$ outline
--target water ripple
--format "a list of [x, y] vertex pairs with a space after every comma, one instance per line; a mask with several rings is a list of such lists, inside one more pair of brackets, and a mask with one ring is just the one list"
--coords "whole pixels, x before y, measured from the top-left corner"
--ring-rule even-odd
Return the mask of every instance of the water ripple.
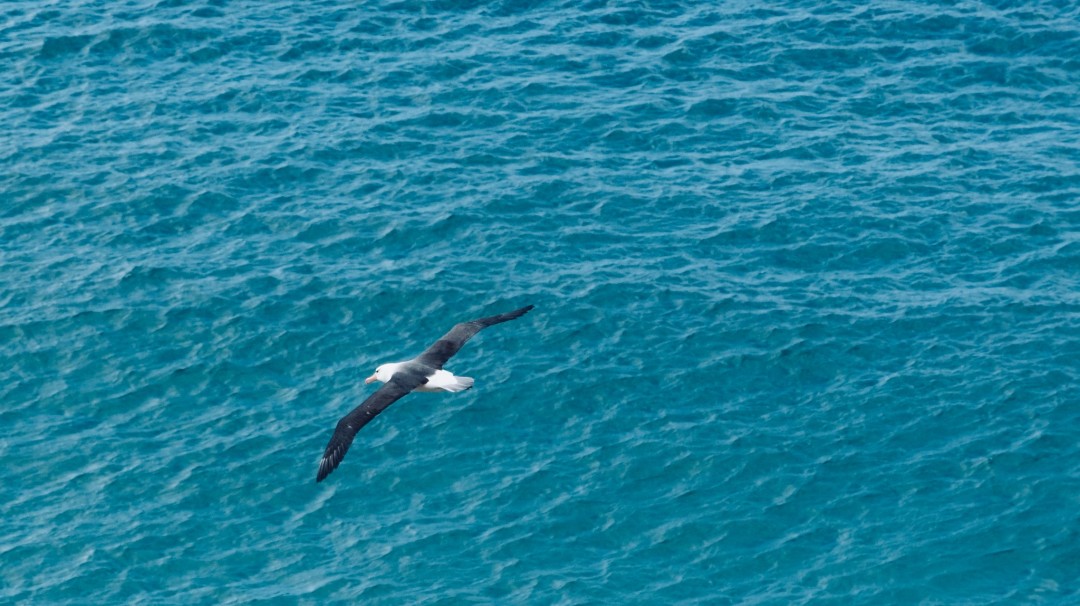
[[[0, 105], [8, 143], [0, 152], [0, 409], [3, 499], [0, 598], [11, 602], [224, 603], [253, 601], [593, 603], [1075, 602], [1078, 391], [1080, 128], [1080, 11], [1059, 2], [866, 6], [840, 1], [780, 5], [378, 2], [369, 5], [136, 1], [120, 7], [82, 0], [55, 6], [16, 1], [0, 9]], [[477, 376], [477, 389], [457, 397], [411, 395], [366, 429], [331, 481], [313, 484], [315, 464], [336, 419], [365, 395], [360, 379], [378, 362], [414, 355], [451, 323], [527, 302], [538, 309], [509, 328], [484, 332], [454, 359], [452, 369]]]

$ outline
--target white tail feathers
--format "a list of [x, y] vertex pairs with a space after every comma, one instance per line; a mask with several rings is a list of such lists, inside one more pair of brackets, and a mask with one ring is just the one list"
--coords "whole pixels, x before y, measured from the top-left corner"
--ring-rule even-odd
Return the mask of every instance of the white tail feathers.
[[474, 386], [474, 379], [470, 377], [461, 377], [455, 376], [453, 382], [448, 382], [442, 387], [449, 392], [458, 392], [470, 389]]
[[416, 388], [416, 391], [425, 392], [460, 392], [472, 388], [474, 383], [474, 379], [470, 377], [456, 376], [449, 372], [440, 369], [430, 376], [425, 384]]

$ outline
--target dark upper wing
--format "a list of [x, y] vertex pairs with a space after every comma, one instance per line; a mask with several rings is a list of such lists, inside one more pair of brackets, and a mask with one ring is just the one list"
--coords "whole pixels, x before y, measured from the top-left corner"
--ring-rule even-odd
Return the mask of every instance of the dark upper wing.
[[317, 482], [321, 481], [339, 465], [358, 431], [372, 419], [391, 404], [410, 392], [423, 382], [424, 378], [419, 374], [402, 376], [396, 374], [390, 380], [339, 421], [320, 462], [317, 477]]
[[439, 370], [447, 360], [460, 350], [463, 345], [483, 328], [515, 319], [523, 315], [535, 306], [529, 305], [520, 309], [502, 314], [458, 324], [416, 358], [418, 362]]

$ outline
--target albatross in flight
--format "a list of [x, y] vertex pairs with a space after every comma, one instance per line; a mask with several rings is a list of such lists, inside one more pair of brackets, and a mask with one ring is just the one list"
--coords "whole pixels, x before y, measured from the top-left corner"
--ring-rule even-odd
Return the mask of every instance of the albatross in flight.
[[472, 337], [485, 327], [516, 319], [533, 309], [533, 304], [514, 311], [458, 324], [416, 358], [408, 361], [384, 364], [377, 367], [374, 374], [365, 380], [365, 385], [379, 380], [385, 384], [339, 421], [320, 462], [316, 481], [320, 482], [340, 464], [358, 431], [387, 407], [411, 391], [430, 392], [457, 392], [470, 389], [475, 381], [469, 377], [458, 377], [441, 367]]

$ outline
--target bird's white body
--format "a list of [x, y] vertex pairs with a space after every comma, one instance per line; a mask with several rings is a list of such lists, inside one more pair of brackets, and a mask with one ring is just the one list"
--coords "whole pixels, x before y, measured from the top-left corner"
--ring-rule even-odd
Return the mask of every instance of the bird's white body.
[[[414, 391], [431, 393], [440, 392], [449, 392], [454, 393], [470, 389], [474, 383], [474, 379], [469, 377], [459, 377], [448, 371], [440, 369], [429, 376], [426, 383], [415, 388]], [[379, 366], [374, 374], [364, 382], [368, 383], [375, 381], [388, 382], [404, 363], [388, 363]]]

